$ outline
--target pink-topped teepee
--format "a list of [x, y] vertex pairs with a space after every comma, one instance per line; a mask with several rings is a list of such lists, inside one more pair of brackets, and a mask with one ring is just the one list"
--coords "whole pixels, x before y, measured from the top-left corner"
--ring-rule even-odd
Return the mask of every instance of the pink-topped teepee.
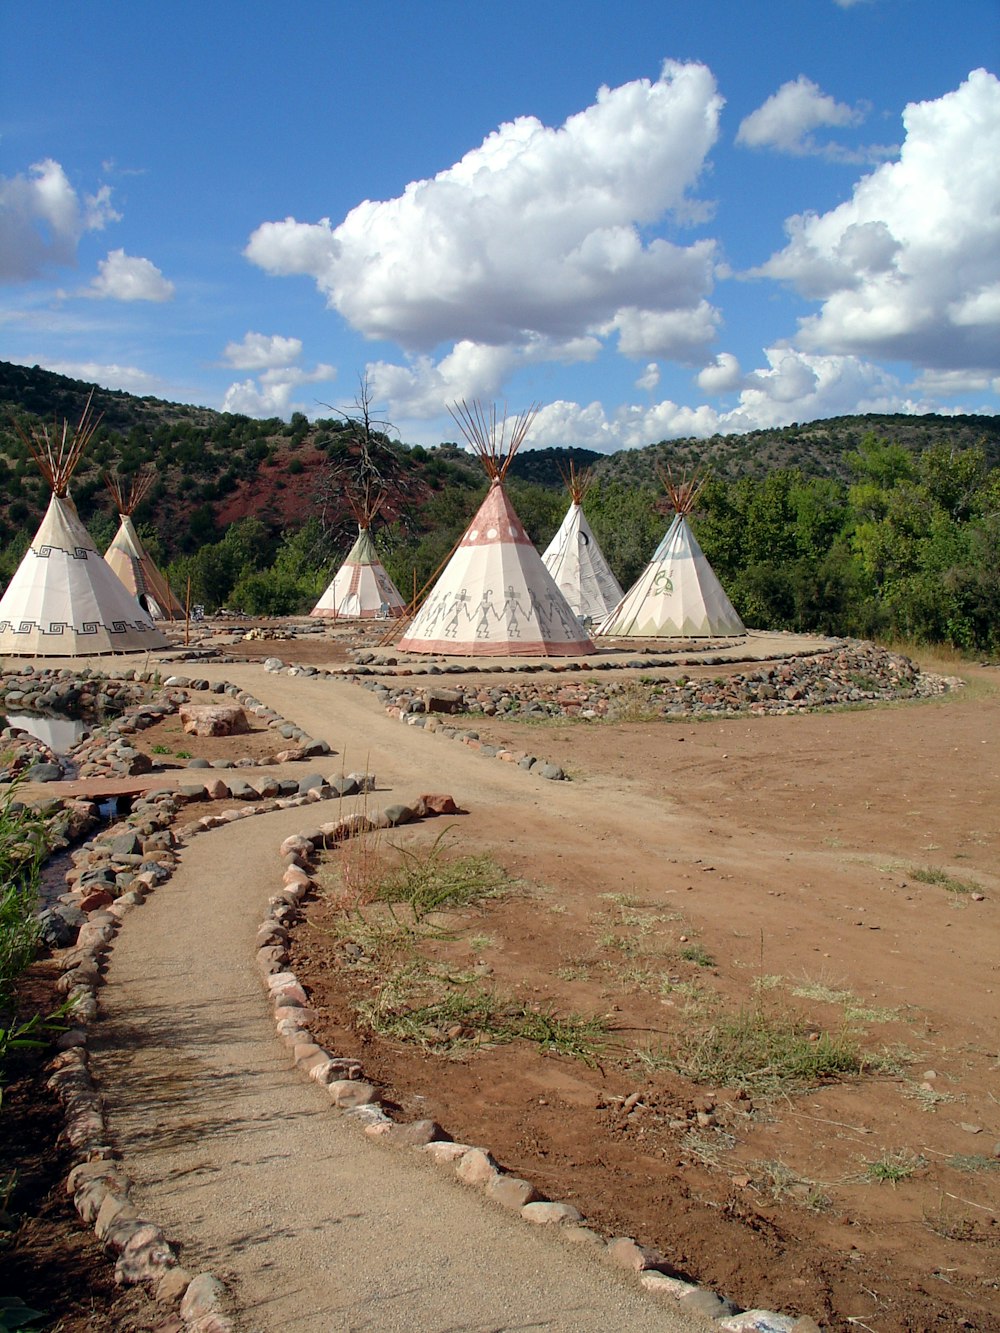
[[586, 631], [557, 586], [519, 520], [503, 485], [504, 476], [535, 412], [525, 413], [513, 423], [510, 441], [506, 440], [507, 418], [499, 422], [494, 410], [487, 417], [477, 403], [470, 408], [463, 404], [452, 414], [491, 478], [490, 491], [398, 647], [405, 651], [464, 656], [570, 656], [595, 651]]

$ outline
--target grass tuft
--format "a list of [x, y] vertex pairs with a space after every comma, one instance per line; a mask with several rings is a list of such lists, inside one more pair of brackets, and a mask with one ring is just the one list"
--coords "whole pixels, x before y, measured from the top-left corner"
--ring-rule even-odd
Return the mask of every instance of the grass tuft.
[[460, 978], [461, 988], [421, 1004], [412, 1002], [407, 983], [427, 984], [427, 977], [410, 971], [407, 978], [395, 977], [392, 984], [381, 988], [375, 1002], [362, 1002], [356, 1010], [361, 1021], [374, 1032], [436, 1052], [463, 1051], [480, 1044], [499, 1045], [519, 1040], [535, 1045], [541, 1051], [580, 1060], [594, 1066], [608, 1031], [603, 1020], [574, 1014], [558, 1015], [552, 1007], [537, 1008], [520, 1004], [494, 992], [468, 985], [466, 978]]
[[680, 956], [683, 960], [694, 963], [701, 967], [713, 967], [716, 963], [711, 954], [700, 945], [696, 944], [690, 944], [683, 947], [680, 951]]
[[961, 896], [981, 891], [980, 886], [974, 882], [961, 880], [936, 867], [915, 867], [910, 870], [910, 876], [919, 882], [944, 888], [948, 892]]
[[866, 1161], [862, 1178], [873, 1183], [889, 1183], [894, 1186], [900, 1182], [911, 1177], [927, 1163], [923, 1157], [914, 1155], [906, 1150], [898, 1150], [871, 1161]]
[[818, 1033], [805, 1028], [789, 1015], [769, 1012], [760, 1005], [717, 1019], [708, 1029], [690, 1036], [678, 1062], [678, 1071], [693, 1080], [763, 1092], [772, 1092], [815, 1085], [860, 1074], [867, 1063], [854, 1037], [846, 1031], [838, 1034]]

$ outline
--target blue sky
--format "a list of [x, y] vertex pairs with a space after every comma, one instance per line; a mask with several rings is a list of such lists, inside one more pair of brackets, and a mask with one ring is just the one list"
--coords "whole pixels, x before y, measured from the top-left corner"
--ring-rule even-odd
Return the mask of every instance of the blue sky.
[[768, 0], [764, 3], [562, 0], [334, 0], [291, 3], [161, 0], [158, 4], [9, 0], [0, 10], [0, 358], [45, 367], [115, 388], [259, 416], [320, 415], [353, 402], [365, 374], [377, 409], [409, 444], [455, 438], [446, 404], [466, 397], [542, 406], [529, 442], [614, 450], [674, 437], [751, 430], [856, 411], [997, 412], [1000, 393], [1000, 4], [985, 0]]

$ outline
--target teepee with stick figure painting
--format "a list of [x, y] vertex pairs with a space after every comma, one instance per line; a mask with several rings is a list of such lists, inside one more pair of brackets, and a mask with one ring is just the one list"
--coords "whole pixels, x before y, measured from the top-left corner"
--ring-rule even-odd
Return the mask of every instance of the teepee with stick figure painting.
[[511, 461], [524, 440], [537, 409], [533, 407], [512, 420], [474, 401], [471, 407], [463, 402], [450, 411], [473, 453], [479, 458], [491, 482], [488, 494], [397, 647], [403, 651], [477, 657], [526, 656], [571, 656], [593, 652], [593, 645], [583, 625], [550, 574], [523, 527], [506, 492], [504, 480]]

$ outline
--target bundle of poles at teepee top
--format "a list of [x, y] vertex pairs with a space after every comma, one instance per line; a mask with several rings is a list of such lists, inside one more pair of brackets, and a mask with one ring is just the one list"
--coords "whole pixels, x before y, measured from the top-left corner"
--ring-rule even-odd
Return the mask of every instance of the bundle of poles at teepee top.
[[126, 482], [117, 475], [105, 476], [105, 483], [120, 517], [119, 529], [105, 553], [105, 559], [122, 583], [153, 619], [184, 619], [184, 609], [146, 549], [133, 523], [132, 516], [147, 494], [155, 479], [155, 471], [152, 467], [143, 469]]
[[583, 625], [550, 575], [519, 519], [504, 488], [505, 476], [539, 409], [533, 405], [513, 419], [475, 401], [471, 406], [464, 401], [448, 409], [473, 453], [478, 457], [491, 483], [487, 495], [397, 646], [404, 651], [478, 657], [515, 656], [568, 656], [594, 651]]
[[92, 394], [74, 431], [64, 420], [61, 430], [39, 425], [29, 432], [17, 427], [19, 434], [52, 490], [49, 506], [37, 532], [0, 601], [0, 654], [67, 657], [122, 652], [135, 652], [164, 647], [168, 641], [98, 553], [69, 496], [70, 482], [101, 420], [92, 413]]

